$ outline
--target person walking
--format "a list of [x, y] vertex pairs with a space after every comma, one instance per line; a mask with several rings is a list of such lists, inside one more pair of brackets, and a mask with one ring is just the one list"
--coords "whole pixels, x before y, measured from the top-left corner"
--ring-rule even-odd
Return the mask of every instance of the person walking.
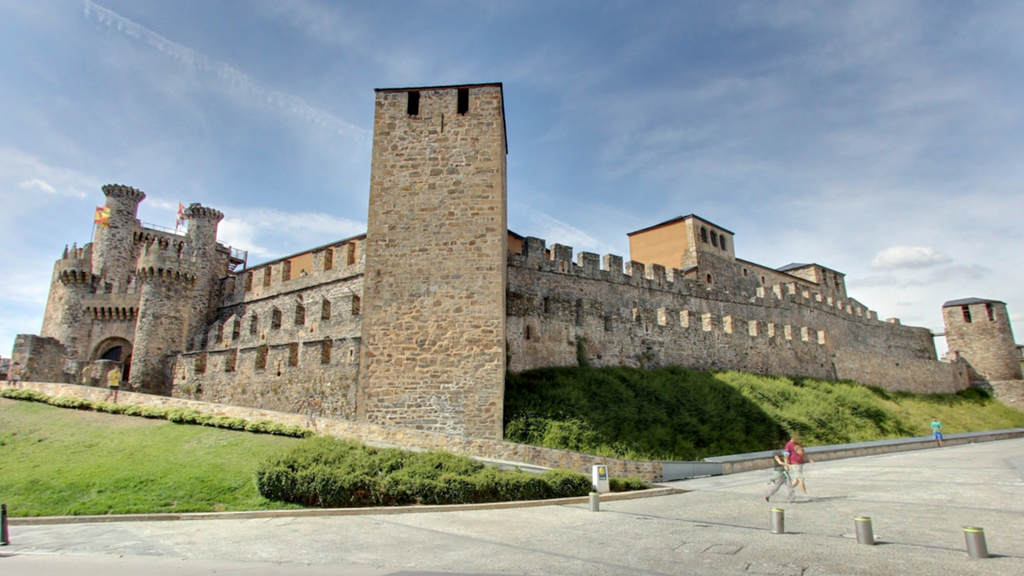
[[786, 446], [786, 450], [789, 454], [788, 459], [790, 477], [793, 478], [792, 487], [800, 486], [804, 494], [807, 494], [806, 486], [804, 476], [804, 466], [805, 462], [816, 463], [806, 455], [801, 440], [798, 434], [794, 434]]
[[115, 367], [107, 373], [108, 386], [112, 393], [114, 403], [116, 404], [120, 385], [122, 378], [122, 373], [119, 367]]
[[937, 441], [939, 447], [943, 447], [943, 442], [942, 425], [940, 421], [935, 417], [933, 417], [930, 426], [932, 430], [932, 435], [933, 439]]
[[773, 456], [775, 463], [773, 470], [773, 475], [769, 482], [771, 486], [764, 494], [764, 498], [766, 502], [770, 502], [770, 497], [774, 495], [781, 487], [786, 486], [787, 503], [793, 503], [795, 496], [793, 485], [789, 473], [789, 465], [787, 462], [788, 453], [783, 450], [775, 452]]

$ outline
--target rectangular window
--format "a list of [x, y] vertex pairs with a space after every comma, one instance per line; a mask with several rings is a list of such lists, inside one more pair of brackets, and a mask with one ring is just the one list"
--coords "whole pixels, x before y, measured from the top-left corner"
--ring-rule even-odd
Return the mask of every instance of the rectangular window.
[[986, 308], [987, 316], [989, 321], [993, 321], [995, 320], [993, 307], [991, 303], [986, 303]]
[[356, 295], [352, 295], [352, 301], [351, 314], [354, 316], [358, 316], [361, 312], [361, 298]]
[[258, 333], [258, 315], [253, 314], [250, 321], [250, 328], [249, 332], [251, 336], [256, 336]]
[[251, 291], [252, 289], [253, 280], [252, 276], [253, 276], [251, 271], [245, 273], [244, 280], [244, 291]]
[[356, 247], [354, 243], [350, 243], [346, 245], [346, 265], [354, 265], [356, 262]]
[[322, 342], [321, 359], [321, 364], [330, 364], [331, 360], [332, 340], [326, 339]]
[[467, 113], [469, 109], [469, 88], [459, 88], [458, 91], [458, 101], [457, 110], [458, 114], [463, 115]]
[[419, 115], [419, 109], [420, 95], [419, 91], [408, 91], [408, 100], [407, 113], [410, 115]]
[[970, 310], [968, 305], [961, 306], [963, 317], [964, 323], [970, 323], [972, 322]]
[[322, 302], [321, 320], [326, 320], [330, 319], [331, 315], [331, 304], [329, 300], [325, 299]]
[[268, 265], [264, 270], [263, 286], [270, 286], [272, 278], [272, 268]]
[[323, 270], [331, 270], [333, 267], [333, 248], [329, 248], [324, 250], [323, 257]]
[[305, 319], [305, 309], [303, 305], [297, 303], [296, 307], [295, 312], [294, 322], [296, 326], [300, 326], [304, 325]]
[[281, 325], [281, 320], [282, 316], [280, 310], [275, 308], [272, 312], [271, 325], [271, 329], [276, 330], [280, 329]]
[[299, 343], [290, 343], [289, 345], [289, 349], [288, 366], [298, 366], [299, 360]]
[[197, 354], [194, 358], [194, 372], [197, 374], [202, 374], [206, 372], [207, 356], [204, 352], [200, 354]]
[[226, 372], [234, 372], [236, 368], [237, 354], [237, 349], [232, 349], [225, 355], [224, 370]]
[[240, 336], [241, 328], [241, 321], [238, 317], [233, 320], [232, 331], [232, 341], [238, 340]]
[[265, 345], [257, 347], [255, 361], [255, 370], [265, 370], [266, 368], [269, 348]]

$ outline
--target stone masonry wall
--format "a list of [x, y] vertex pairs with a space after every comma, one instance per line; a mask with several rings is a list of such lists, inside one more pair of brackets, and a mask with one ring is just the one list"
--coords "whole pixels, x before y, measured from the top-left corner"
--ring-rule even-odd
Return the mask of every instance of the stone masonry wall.
[[853, 380], [865, 384], [883, 386], [886, 390], [919, 393], [954, 393], [969, 387], [970, 383], [966, 364], [962, 362], [940, 362], [914, 358], [894, 357], [877, 354], [860, 353], [855, 351], [841, 349], [836, 351], [833, 361], [838, 379]]
[[64, 373], [64, 366], [69, 356], [64, 346], [54, 338], [23, 334], [18, 334], [16, 338], [11, 357], [11, 368], [10, 377], [25, 381], [41, 381], [62, 382], [66, 380]]
[[179, 355], [175, 363], [172, 395], [220, 403], [330, 417], [353, 418], [355, 414], [355, 387], [359, 358], [361, 304], [364, 264], [361, 247], [363, 236], [316, 249], [314, 253], [312, 271], [308, 275], [293, 277], [283, 269], [288, 260], [271, 262], [246, 270], [208, 326], [196, 350]]
[[[784, 375], [856, 379], [864, 384], [939, 391], [963, 387], [954, 367], [936, 360], [930, 330], [877, 321], [877, 315], [852, 300], [839, 301], [810, 291], [798, 283], [755, 288], [753, 294], [726, 284], [713, 284], [669, 274], [663, 267], [627, 262], [624, 271], [621, 257], [606, 255], [603, 264], [596, 254], [579, 253], [578, 263], [572, 263], [572, 248], [553, 244], [547, 259], [544, 240], [526, 238], [522, 255], [509, 255], [508, 321], [507, 330], [509, 370], [520, 371], [545, 366], [576, 365], [578, 346], [582, 346], [590, 365], [655, 366], [677, 364], [697, 369], [728, 369]], [[900, 362], [898, 373], [885, 371]], [[839, 351], [846, 352], [838, 364], [834, 362]]]
[[1005, 303], [990, 301], [965, 305], [971, 321], [967, 322], [962, 305], [943, 307], [943, 314], [949, 351], [957, 354], [970, 365], [970, 379], [975, 382], [1021, 380], [1022, 376], [1019, 353], [1015, 343], [1011, 325]]
[[468, 111], [458, 111], [459, 88], [426, 88], [414, 91], [419, 100], [418, 110], [410, 115], [410, 90], [384, 90], [377, 93], [368, 220], [364, 311], [356, 418], [367, 421], [496, 439], [501, 437], [505, 363], [506, 181], [506, 150], [501, 85], [468, 86]]
[[[465, 455], [554, 468], [564, 468], [590, 475], [592, 465], [603, 464], [608, 466], [610, 474], [617, 477], [638, 476], [649, 482], [657, 482], [662, 480], [662, 463], [655, 461], [633, 461], [602, 457], [575, 452], [539, 447], [496, 440], [363, 422], [314, 417], [258, 409], [122, 391], [119, 396], [119, 403], [141, 406], [169, 408], [178, 407], [197, 410], [206, 414], [244, 418], [251, 421], [264, 420], [312, 428], [320, 434], [357, 440], [371, 444], [427, 450], [443, 450]], [[54, 396], [71, 396], [96, 401], [108, 400], [108, 390], [67, 384], [32, 382], [20, 384], [21, 388], [36, 390]]]

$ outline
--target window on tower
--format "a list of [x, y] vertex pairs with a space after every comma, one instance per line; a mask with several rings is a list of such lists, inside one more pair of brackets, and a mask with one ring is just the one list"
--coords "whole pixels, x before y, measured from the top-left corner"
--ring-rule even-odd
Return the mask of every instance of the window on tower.
[[419, 91], [408, 91], [408, 100], [407, 113], [410, 115], [418, 115], [419, 113], [420, 94]]

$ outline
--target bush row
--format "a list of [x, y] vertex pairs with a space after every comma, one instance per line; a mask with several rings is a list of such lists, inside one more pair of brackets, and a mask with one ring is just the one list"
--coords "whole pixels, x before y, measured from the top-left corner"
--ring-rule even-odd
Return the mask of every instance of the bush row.
[[214, 416], [203, 414], [195, 410], [179, 408], [143, 407], [99, 401], [95, 402], [77, 397], [59, 396], [53, 397], [39, 391], [13, 388], [2, 388], [0, 392], [0, 396], [11, 399], [35, 401], [59, 407], [86, 410], [131, 416], [138, 416], [155, 419], [165, 419], [176, 423], [201, 425], [250, 432], [305, 438], [314, 435], [311, 430], [298, 426], [280, 424], [268, 420], [248, 421], [244, 419], [225, 416]]
[[345, 507], [423, 504], [455, 504], [544, 499], [587, 495], [591, 489], [590, 479], [584, 475], [566, 470], [553, 470], [537, 475], [516, 471], [502, 471], [465, 457], [443, 452], [420, 453], [369, 447], [356, 441], [317, 437], [306, 440], [286, 452], [263, 461], [257, 468], [255, 481], [260, 493], [268, 499], [285, 501], [313, 507]]

